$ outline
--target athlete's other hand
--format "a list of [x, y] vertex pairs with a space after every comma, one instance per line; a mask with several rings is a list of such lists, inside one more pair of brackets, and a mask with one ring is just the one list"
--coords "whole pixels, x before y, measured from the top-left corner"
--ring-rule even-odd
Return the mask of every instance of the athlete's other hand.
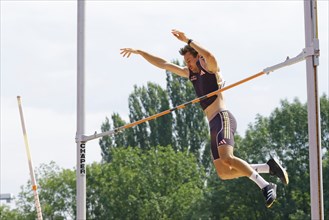
[[121, 53], [119, 53], [123, 55], [123, 57], [125, 57], [129, 58], [129, 57], [132, 53], [134, 54], [138, 54], [138, 51], [132, 48], [124, 48], [120, 49], [121, 51]]
[[188, 42], [188, 38], [186, 37], [184, 32], [174, 29], [172, 29], [171, 33], [178, 39], [186, 43]]

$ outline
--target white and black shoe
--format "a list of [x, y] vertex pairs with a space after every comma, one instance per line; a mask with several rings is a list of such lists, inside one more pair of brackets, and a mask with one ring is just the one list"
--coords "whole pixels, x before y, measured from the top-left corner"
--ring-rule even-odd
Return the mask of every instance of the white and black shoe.
[[283, 184], [287, 185], [289, 182], [288, 174], [285, 169], [281, 166], [277, 159], [271, 157], [271, 159], [266, 163], [269, 165], [270, 171], [270, 175], [278, 176], [277, 177], [281, 180]]
[[262, 191], [266, 201], [266, 207], [269, 208], [271, 207], [275, 200], [277, 196], [276, 192], [277, 186], [276, 184], [270, 183], [268, 184], [270, 185], [268, 185], [262, 189]]

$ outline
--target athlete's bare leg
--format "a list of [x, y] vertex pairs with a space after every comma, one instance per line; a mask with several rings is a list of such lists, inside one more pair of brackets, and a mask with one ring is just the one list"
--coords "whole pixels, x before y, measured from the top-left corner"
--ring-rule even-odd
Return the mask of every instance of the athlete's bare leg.
[[223, 180], [227, 180], [242, 177], [240, 173], [235, 169], [231, 167], [230, 167], [221, 160], [219, 159], [217, 159], [213, 161], [215, 167], [217, 172], [217, 175]]
[[243, 160], [239, 158], [234, 156], [233, 151], [233, 147], [229, 145], [221, 145], [218, 149], [219, 154], [220, 158], [216, 160], [214, 160], [214, 165], [215, 165], [218, 176], [222, 179], [231, 179], [245, 176], [249, 177], [252, 174], [253, 170], [249, 164]]

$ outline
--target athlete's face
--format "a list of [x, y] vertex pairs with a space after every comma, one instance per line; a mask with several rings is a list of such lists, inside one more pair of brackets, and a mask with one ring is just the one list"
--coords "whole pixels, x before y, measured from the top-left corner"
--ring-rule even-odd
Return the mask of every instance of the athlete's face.
[[188, 52], [184, 55], [184, 59], [186, 64], [189, 69], [196, 73], [199, 72], [199, 69], [196, 64], [198, 59], [198, 56], [194, 57], [193, 56], [190, 52]]

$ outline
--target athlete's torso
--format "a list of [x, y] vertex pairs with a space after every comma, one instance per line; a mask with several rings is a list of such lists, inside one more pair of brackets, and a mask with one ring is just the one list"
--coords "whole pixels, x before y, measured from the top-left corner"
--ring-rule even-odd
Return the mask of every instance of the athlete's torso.
[[[206, 67], [206, 64], [203, 58], [201, 57], [197, 62], [196, 64], [200, 70], [200, 73], [195, 73], [190, 70], [189, 71], [189, 79], [192, 83], [194, 87], [196, 93], [198, 97], [200, 97], [208, 94], [219, 89], [219, 84], [221, 81], [218, 74], [209, 72]], [[204, 100], [200, 101], [201, 106], [205, 113], [209, 121], [210, 120], [214, 117], [214, 115], [220, 111], [225, 109], [225, 105], [223, 99], [223, 97], [221, 93], [217, 94], [219, 95], [215, 95]]]

